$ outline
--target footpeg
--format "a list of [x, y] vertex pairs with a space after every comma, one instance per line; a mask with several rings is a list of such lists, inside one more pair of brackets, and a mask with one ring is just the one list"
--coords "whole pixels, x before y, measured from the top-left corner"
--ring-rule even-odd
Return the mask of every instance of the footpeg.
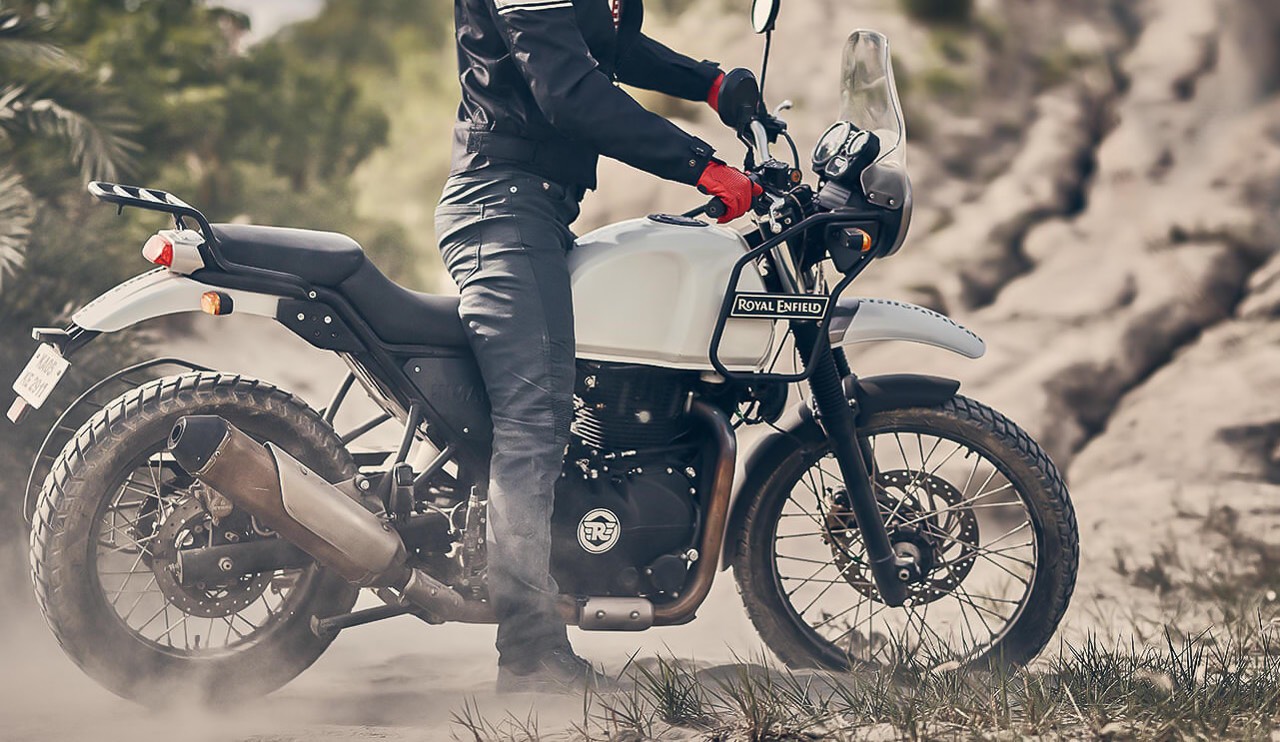
[[458, 614], [464, 606], [464, 598], [449, 586], [432, 577], [421, 569], [413, 569], [405, 585], [401, 589], [388, 591], [397, 596], [401, 601], [429, 614], [440, 621], [446, 620]]

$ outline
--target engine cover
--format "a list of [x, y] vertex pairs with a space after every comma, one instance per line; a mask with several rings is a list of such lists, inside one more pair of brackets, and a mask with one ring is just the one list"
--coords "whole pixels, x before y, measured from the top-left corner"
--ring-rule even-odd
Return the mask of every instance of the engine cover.
[[[625, 596], [652, 595], [663, 591], [644, 571], [664, 555], [681, 554], [693, 543], [697, 514], [690, 479], [681, 468], [633, 465], [626, 469], [581, 471], [578, 467], [566, 468], [566, 475], [557, 481], [553, 519], [552, 573], [563, 593], [590, 596]], [[670, 567], [662, 571], [670, 585]]]

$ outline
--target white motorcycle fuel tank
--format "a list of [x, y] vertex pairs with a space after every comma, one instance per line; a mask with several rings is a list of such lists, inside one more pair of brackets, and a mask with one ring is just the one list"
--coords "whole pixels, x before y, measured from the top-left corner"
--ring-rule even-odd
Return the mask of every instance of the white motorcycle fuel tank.
[[[711, 339], [734, 264], [749, 247], [743, 237], [733, 230], [685, 218], [660, 216], [626, 221], [596, 230], [580, 238], [569, 255], [573, 294], [578, 358], [692, 370], [712, 370], [709, 355]], [[774, 337], [773, 320], [730, 318], [720, 346], [720, 360], [732, 371], [758, 370], [767, 362]], [[762, 279], [750, 265], [741, 272], [738, 291], [765, 292]]]

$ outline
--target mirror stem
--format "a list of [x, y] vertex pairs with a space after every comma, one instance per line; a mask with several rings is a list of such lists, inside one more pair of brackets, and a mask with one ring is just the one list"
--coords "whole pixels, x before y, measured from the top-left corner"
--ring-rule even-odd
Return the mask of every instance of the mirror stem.
[[764, 95], [769, 63], [773, 31], [771, 29], [765, 33], [765, 46], [760, 78], [760, 97], [762, 110], [768, 110], [764, 103], [765, 99]]

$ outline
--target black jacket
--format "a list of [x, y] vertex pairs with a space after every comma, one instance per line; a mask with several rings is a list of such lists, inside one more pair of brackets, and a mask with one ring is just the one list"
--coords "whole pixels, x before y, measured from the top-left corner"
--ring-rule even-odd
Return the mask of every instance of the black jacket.
[[620, 82], [690, 100], [705, 100], [720, 70], [714, 62], [696, 62], [641, 34], [643, 0], [621, 0], [621, 16], [615, 28], [612, 0], [454, 0], [462, 102], [455, 131], [453, 172], [471, 170], [490, 160], [517, 163], [535, 173], [571, 187], [595, 188], [598, 155], [608, 156], [666, 179], [694, 185], [712, 156], [714, 148], [643, 108], [614, 82]]

